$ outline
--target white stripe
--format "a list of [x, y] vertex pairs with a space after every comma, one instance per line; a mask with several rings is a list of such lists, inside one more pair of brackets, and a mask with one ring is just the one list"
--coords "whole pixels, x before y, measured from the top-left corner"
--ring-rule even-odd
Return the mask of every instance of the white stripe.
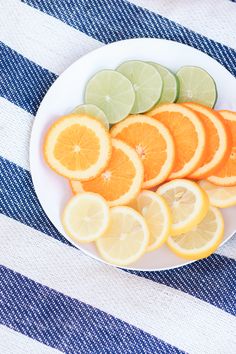
[[2, 325], [0, 325], [0, 353], [5, 354], [52, 354], [63, 353], [60, 351], [43, 344], [9, 328]]
[[174, 1], [158, 0], [129, 0], [130, 2], [153, 11], [190, 29], [233, 48], [236, 49], [236, 4], [235, 4], [228, 0], [209, 0], [205, 1], [201, 0], [196, 0], [192, 1], [186, 0]]
[[80, 57], [84, 55], [92, 50], [102, 46], [102, 43], [82, 33], [70, 26], [55, 18], [37, 10], [17, 0], [4, 1], [1, 6], [1, 13], [2, 19], [0, 22], [0, 39], [1, 41], [29, 59], [54, 73], [59, 74]]
[[61, 243], [56, 240], [2, 215], [0, 220], [1, 230], [1, 242], [0, 263], [40, 283], [100, 309], [145, 331], [175, 346], [193, 354], [206, 353], [215, 353], [216, 348], [219, 353], [233, 354], [236, 344], [236, 318], [229, 314], [211, 305], [189, 295], [168, 287], [105, 265], [87, 257], [77, 250]]
[[21, 108], [15, 105], [4, 98], [0, 98], [0, 156], [1, 156], [17, 164], [26, 169], [29, 169], [29, 144], [32, 122], [33, 124], [33, 116]]

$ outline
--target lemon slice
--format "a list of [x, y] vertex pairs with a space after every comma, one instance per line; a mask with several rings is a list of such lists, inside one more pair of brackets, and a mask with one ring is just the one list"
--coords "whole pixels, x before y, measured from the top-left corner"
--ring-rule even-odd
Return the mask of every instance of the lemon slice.
[[129, 79], [133, 86], [135, 93], [135, 101], [131, 111], [132, 114], [141, 113], [145, 112], [151, 109], [159, 100], [161, 96], [163, 85], [162, 79], [157, 69], [153, 66], [144, 62], [135, 60], [132, 60], [122, 63], [116, 70], [125, 76]]
[[113, 70], [102, 70], [95, 74], [88, 82], [85, 91], [85, 104], [93, 104], [100, 108], [105, 114], [108, 120], [111, 124], [118, 122], [126, 117], [130, 113], [134, 103], [135, 95], [133, 87], [131, 83], [125, 76], [118, 72]]
[[108, 131], [109, 129], [109, 123], [104, 112], [99, 108], [95, 105], [91, 104], [82, 104], [76, 107], [75, 107], [72, 113], [81, 114], [85, 114], [87, 115], [95, 118], [101, 122]]
[[194, 182], [188, 180], [182, 179], [177, 179], [164, 184], [157, 189], [157, 193], [165, 199], [171, 210], [172, 218], [172, 222], [171, 235], [178, 235], [189, 231], [200, 222], [205, 216], [209, 208], [209, 201], [206, 193]]
[[71, 198], [67, 204], [63, 212], [62, 219], [62, 223], [64, 228], [66, 232], [74, 241], [85, 242], [90, 242], [95, 240], [99, 237], [104, 233], [108, 226], [110, 217], [109, 208], [106, 202], [100, 195], [94, 193], [85, 193], [79, 194]]
[[170, 234], [171, 226], [171, 213], [169, 208], [165, 200], [160, 196], [156, 193], [149, 191], [144, 190], [138, 195], [136, 205], [137, 203], [137, 210], [142, 214], [146, 221], [150, 232], [150, 237], [149, 244], [147, 248], [148, 252], [155, 250], [161, 246], [167, 239]]
[[100, 254], [107, 262], [121, 266], [128, 265], [138, 260], [144, 253], [147, 247], [149, 240], [149, 230], [144, 218], [136, 211], [130, 207], [122, 206], [118, 206], [110, 209], [110, 216], [111, 220], [108, 228], [102, 236], [96, 242], [97, 247]]
[[213, 253], [217, 249], [221, 242], [223, 238], [224, 228], [224, 221], [220, 211], [214, 207], [210, 207], [205, 217], [198, 225], [188, 232], [181, 234], [178, 236], [173, 236], [169, 237], [167, 243], [171, 250], [177, 255], [184, 258], [192, 260], [199, 259], [206, 257]]
[[236, 205], [236, 186], [229, 187], [219, 186], [213, 184], [205, 180], [199, 181], [199, 185], [205, 190], [208, 195], [210, 202], [211, 205], [217, 207], [221, 208], [225, 208], [230, 207]]

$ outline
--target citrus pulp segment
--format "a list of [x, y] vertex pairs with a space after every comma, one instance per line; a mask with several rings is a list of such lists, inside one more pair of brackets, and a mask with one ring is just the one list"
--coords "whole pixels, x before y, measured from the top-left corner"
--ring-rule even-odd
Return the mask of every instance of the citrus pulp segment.
[[176, 75], [179, 81], [179, 96], [177, 102], [181, 103], [184, 102], [193, 102], [197, 103], [202, 104], [209, 107], [214, 107], [217, 98], [217, 94], [216, 85], [212, 77], [204, 69], [194, 66], [185, 66], [180, 68]]
[[175, 145], [175, 154], [176, 152], [174, 167], [168, 179], [181, 178], [188, 175], [202, 164], [206, 142], [206, 136], [203, 124], [196, 114], [190, 109], [179, 104], [171, 103], [173, 104], [163, 104], [147, 114], [165, 125], [169, 130], [173, 137]]
[[194, 182], [188, 180], [182, 179], [177, 179], [161, 185], [157, 190], [157, 193], [163, 197], [167, 203], [171, 210], [172, 220], [171, 235], [175, 236], [189, 231], [200, 222], [205, 216], [209, 208], [209, 201], [206, 193]]
[[93, 104], [99, 107], [105, 114], [109, 122], [109, 123], [113, 124], [123, 119], [130, 113], [134, 103], [135, 97], [135, 93], [133, 87], [131, 83], [125, 76], [118, 72], [113, 70], [102, 70], [95, 74], [88, 82], [86, 86], [85, 93], [85, 104]]
[[223, 166], [211, 176], [207, 178], [209, 181], [217, 185], [226, 186], [236, 186], [236, 112], [228, 111], [219, 111], [224, 120], [224, 121], [232, 135], [232, 145], [229, 158], [227, 160]]
[[103, 196], [110, 206], [125, 205], [137, 196], [141, 188], [143, 181], [144, 172], [142, 163], [135, 150], [125, 143], [117, 139], [112, 139], [112, 153], [110, 161], [105, 170], [98, 176], [96, 178], [89, 181], [82, 182], [76, 181], [71, 181], [72, 190], [76, 193], [83, 191], [89, 191], [97, 193]]
[[111, 135], [114, 137], [124, 141], [136, 150], [143, 163], [144, 169], [144, 182], [141, 188], [149, 188], [159, 184], [166, 180], [172, 170], [175, 156], [174, 143], [171, 135], [168, 129], [161, 123], [154, 119], [144, 115], [131, 115], [121, 122], [115, 125], [111, 130]]
[[207, 143], [205, 149], [205, 158], [203, 164], [187, 177], [194, 179], [201, 179], [205, 178], [209, 176], [222, 167], [228, 158], [230, 154], [231, 148], [231, 137], [230, 132], [226, 126], [220, 114], [210, 108], [206, 107], [202, 105], [190, 102], [183, 104], [187, 107], [194, 110], [197, 113], [203, 124], [206, 132], [207, 139]]
[[131, 112], [133, 114], [145, 112], [151, 109], [159, 100], [161, 96], [162, 90], [163, 85], [161, 76], [157, 70], [151, 65], [141, 61], [134, 60], [123, 62], [116, 70], [125, 76], [129, 79], [133, 86], [135, 93], [135, 100]]
[[199, 259], [207, 257], [215, 251], [218, 247], [222, 241], [223, 237], [224, 229], [224, 221], [220, 211], [214, 207], [210, 207], [204, 219], [196, 226], [191, 230], [189, 232], [183, 233], [178, 236], [170, 236], [167, 241], [167, 243], [171, 250], [177, 255], [186, 259], [193, 260]]
[[158, 249], [167, 239], [170, 234], [171, 226], [171, 213], [167, 203], [161, 196], [154, 192], [145, 190], [141, 191], [137, 198], [137, 209], [144, 218], [148, 226], [150, 233], [150, 237], [149, 244], [147, 248], [148, 252]]
[[236, 186], [227, 187], [223, 186], [218, 186], [214, 184], [213, 184], [206, 180], [203, 180], [199, 182], [199, 184], [205, 191], [208, 195], [210, 202], [211, 205], [216, 207], [223, 208], [230, 207], [236, 205]]
[[44, 156], [49, 166], [59, 174], [70, 179], [87, 180], [93, 178], [101, 172], [106, 166], [110, 160], [112, 148], [110, 135], [101, 123], [95, 119], [82, 114], [72, 114], [62, 117], [52, 124], [46, 135], [44, 143]]
[[176, 101], [178, 97], [179, 87], [179, 85], [177, 77], [169, 70], [165, 67], [159, 64], [152, 62], [148, 62], [149, 64], [154, 66], [158, 71], [161, 76], [163, 83], [163, 88], [161, 96], [158, 102], [158, 104], [165, 103], [172, 103]]
[[82, 104], [76, 107], [75, 108], [72, 113], [81, 114], [85, 114], [89, 116], [93, 117], [99, 120], [105, 127], [105, 128], [109, 130], [109, 123], [104, 112], [94, 104]]
[[96, 245], [100, 254], [106, 261], [119, 266], [129, 265], [139, 259], [144, 253], [149, 241], [149, 232], [148, 227], [143, 217], [136, 211], [126, 206], [118, 206], [110, 209], [110, 218], [111, 220], [108, 228], [103, 235], [96, 241]]
[[92, 193], [83, 193], [72, 197], [67, 204], [63, 212], [62, 219], [62, 223], [64, 228], [66, 232], [74, 241], [83, 242], [91, 242], [95, 240], [103, 234], [107, 228], [109, 224], [110, 218], [109, 208], [105, 200], [100, 196], [96, 194]]

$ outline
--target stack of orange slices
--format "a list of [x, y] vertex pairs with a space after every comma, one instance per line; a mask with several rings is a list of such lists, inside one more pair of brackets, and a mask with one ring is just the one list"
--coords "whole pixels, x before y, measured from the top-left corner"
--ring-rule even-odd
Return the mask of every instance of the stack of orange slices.
[[[165, 242], [178, 255], [188, 259], [197, 259], [211, 254], [219, 245], [223, 236], [223, 219], [216, 207], [226, 207], [236, 204], [236, 112], [218, 111], [193, 102], [180, 104], [173, 103], [160, 105], [145, 114], [130, 115], [113, 126], [110, 131], [97, 119], [87, 114], [70, 114], [57, 120], [47, 132], [44, 144], [44, 154], [46, 162], [54, 171], [68, 179], [75, 196], [68, 203], [63, 214], [63, 224], [67, 234], [77, 242], [95, 242], [102, 257], [109, 262], [119, 265], [127, 265], [136, 261], [146, 251], [150, 252], [158, 248]], [[193, 236], [198, 238], [198, 242], [192, 241]], [[227, 188], [232, 188], [233, 192], [229, 193]]]

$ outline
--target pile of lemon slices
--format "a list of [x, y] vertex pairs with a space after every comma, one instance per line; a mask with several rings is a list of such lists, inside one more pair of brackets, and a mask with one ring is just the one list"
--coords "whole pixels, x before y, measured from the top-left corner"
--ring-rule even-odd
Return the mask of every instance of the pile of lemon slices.
[[[220, 193], [219, 200], [223, 201], [224, 192], [222, 186], [220, 192], [215, 192], [210, 182], [201, 182], [201, 187], [197, 183], [184, 179], [177, 179], [166, 183], [159, 187], [156, 192], [144, 189], [128, 206], [115, 206], [109, 208], [105, 199], [96, 193], [86, 192], [75, 195], [65, 207], [62, 219], [65, 230], [70, 237], [77, 242], [90, 242], [95, 241], [98, 251], [106, 261], [121, 266], [130, 264], [138, 260], [143, 254], [157, 249], [166, 242], [170, 249], [177, 255], [186, 259], [200, 259], [213, 253], [222, 241], [224, 230], [224, 222], [220, 211], [214, 206], [210, 205], [207, 193], [209, 193], [211, 203], [218, 206], [217, 199]], [[224, 201], [225, 206], [227, 194]]]

